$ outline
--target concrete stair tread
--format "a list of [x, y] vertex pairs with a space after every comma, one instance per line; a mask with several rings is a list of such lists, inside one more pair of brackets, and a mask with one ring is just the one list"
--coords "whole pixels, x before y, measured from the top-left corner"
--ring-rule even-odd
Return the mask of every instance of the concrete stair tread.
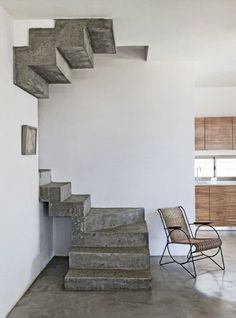
[[71, 82], [71, 71], [69, 66], [67, 62], [59, 51], [56, 46], [55, 35], [55, 28], [29, 28], [29, 46], [31, 54], [30, 55], [29, 67], [33, 69], [36, 73], [45, 79], [48, 83], [55, 84], [62, 83], [66, 84]]
[[39, 185], [42, 186], [46, 184], [52, 183], [51, 182], [51, 170], [49, 169], [39, 169]]
[[69, 269], [65, 278], [80, 278], [78, 277], [85, 278], [92, 278], [90, 279], [97, 278], [112, 278], [116, 279], [118, 278], [139, 279], [144, 279], [151, 280], [151, 274], [149, 270], [126, 270], [120, 269], [116, 270], [110, 269]]
[[[89, 41], [91, 44], [94, 53], [111, 54], [116, 54], [116, 48], [114, 36], [113, 31], [113, 23], [112, 19], [102, 18], [76, 18], [74, 19], [56, 19], [55, 26], [56, 33], [58, 40], [57, 45], [67, 47], [74, 47], [78, 45], [79, 34], [78, 31], [81, 27], [85, 27], [88, 31], [89, 37]], [[68, 40], [65, 40], [65, 34], [69, 33], [73, 33], [74, 37], [70, 45]]]
[[145, 221], [139, 223], [133, 224], [124, 225], [116, 227], [97, 230], [89, 232], [84, 232], [82, 238], [78, 237], [73, 241], [73, 246], [104, 247], [125, 247], [130, 246], [137, 247], [148, 246], [148, 231], [147, 226]]
[[43, 186], [40, 187], [44, 188], [56, 188], [61, 187], [65, 185], [70, 184], [70, 182], [51, 182], [51, 183], [43, 185]]
[[92, 232], [105, 229], [114, 228], [121, 226], [125, 226], [129, 224], [137, 224], [143, 222], [145, 217], [144, 214], [144, 208], [141, 207], [137, 208], [123, 207], [112, 207], [110, 208], [92, 208], [87, 216], [86, 225], [86, 232]]
[[89, 254], [93, 253], [104, 254], [142, 254], [149, 255], [149, 251], [148, 247], [84, 247], [74, 246], [70, 251], [70, 253], [80, 253], [84, 254], [88, 253]]
[[117, 213], [121, 213], [126, 212], [124, 213], [130, 212], [134, 212], [136, 211], [138, 212], [141, 211], [139, 210], [144, 208], [132, 208], [127, 207], [117, 208], [98, 208], [94, 207], [96, 208], [91, 208], [90, 215], [95, 215], [108, 214], [106, 215]]
[[38, 98], [49, 98], [49, 86], [45, 79], [43, 78], [35, 72], [28, 66], [30, 61], [30, 51], [29, 47], [24, 46], [24, 47], [13, 47], [14, 65], [13, 77], [14, 79], [14, 84], [21, 88], [32, 95]]
[[130, 224], [116, 227], [104, 229], [98, 230], [93, 232], [101, 233], [110, 234], [128, 233], [132, 233], [130, 234], [137, 233], [148, 233], [148, 231], [147, 226], [145, 220], [144, 222], [135, 224]]
[[86, 200], [90, 198], [90, 195], [88, 194], [84, 194], [82, 195], [71, 195], [70, 197], [63, 201], [63, 202], [68, 203], [82, 203]]
[[48, 202], [52, 203], [49, 205], [52, 206], [57, 202], [62, 202], [71, 196], [71, 182], [50, 182], [50, 183], [40, 186], [40, 200], [43, 202]]

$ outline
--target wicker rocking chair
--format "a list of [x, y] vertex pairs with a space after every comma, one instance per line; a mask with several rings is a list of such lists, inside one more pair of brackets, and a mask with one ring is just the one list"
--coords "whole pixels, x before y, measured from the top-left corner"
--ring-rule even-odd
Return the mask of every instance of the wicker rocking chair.
[[[163, 225], [167, 239], [167, 242], [163, 251], [160, 261], [160, 266], [168, 264], [175, 263], [180, 265], [195, 279], [197, 275], [196, 272], [195, 261], [196, 261], [208, 258], [218, 266], [221, 270], [225, 270], [225, 265], [222, 250], [222, 242], [218, 233], [214, 227], [209, 224], [212, 222], [196, 222], [192, 224], [189, 223], [187, 217], [186, 213], [182, 206], [177, 207], [158, 209]], [[176, 260], [171, 253], [170, 248], [171, 244], [184, 244], [189, 246], [189, 251], [186, 258], [183, 262]], [[197, 237], [199, 229], [203, 226], [207, 226], [211, 228], [217, 236], [213, 238], [199, 238]], [[213, 259], [219, 252], [221, 255], [222, 265], [221, 265]], [[172, 261], [164, 262], [163, 264], [163, 257], [167, 251]], [[205, 252], [212, 249], [218, 249], [210, 256]], [[194, 236], [190, 225], [196, 225], [197, 227]], [[186, 268], [185, 264], [192, 263], [192, 271]]]

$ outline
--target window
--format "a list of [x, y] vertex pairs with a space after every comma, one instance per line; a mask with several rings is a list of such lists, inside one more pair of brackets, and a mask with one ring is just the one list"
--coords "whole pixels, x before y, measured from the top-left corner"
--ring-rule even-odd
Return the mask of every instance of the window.
[[206, 157], [198, 158], [195, 158], [195, 178], [211, 178], [215, 177], [219, 178], [236, 177], [236, 157]]
[[216, 173], [216, 177], [235, 177], [236, 175], [236, 158], [215, 158]]
[[214, 177], [214, 158], [196, 158], [195, 161], [195, 178], [202, 178], [206, 177], [210, 178]]

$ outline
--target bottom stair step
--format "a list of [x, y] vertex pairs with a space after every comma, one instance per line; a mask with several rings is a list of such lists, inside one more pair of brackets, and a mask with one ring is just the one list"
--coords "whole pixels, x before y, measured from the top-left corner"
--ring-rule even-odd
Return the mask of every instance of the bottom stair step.
[[75, 269], [70, 269], [65, 277], [65, 289], [68, 290], [106, 290], [124, 289], [129, 290], [151, 289], [151, 276], [150, 271], [140, 270], [137, 271], [133, 270], [97, 270]]

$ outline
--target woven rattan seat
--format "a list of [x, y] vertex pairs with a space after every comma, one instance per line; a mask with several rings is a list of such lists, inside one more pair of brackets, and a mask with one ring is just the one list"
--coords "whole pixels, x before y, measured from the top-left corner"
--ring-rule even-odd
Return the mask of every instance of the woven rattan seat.
[[[218, 238], [190, 238], [190, 243], [194, 245], [196, 249], [195, 248], [195, 252], [205, 251], [208, 250], [220, 247], [222, 245], [222, 241]], [[189, 244], [189, 240], [183, 240], [178, 243], [182, 244]]]

